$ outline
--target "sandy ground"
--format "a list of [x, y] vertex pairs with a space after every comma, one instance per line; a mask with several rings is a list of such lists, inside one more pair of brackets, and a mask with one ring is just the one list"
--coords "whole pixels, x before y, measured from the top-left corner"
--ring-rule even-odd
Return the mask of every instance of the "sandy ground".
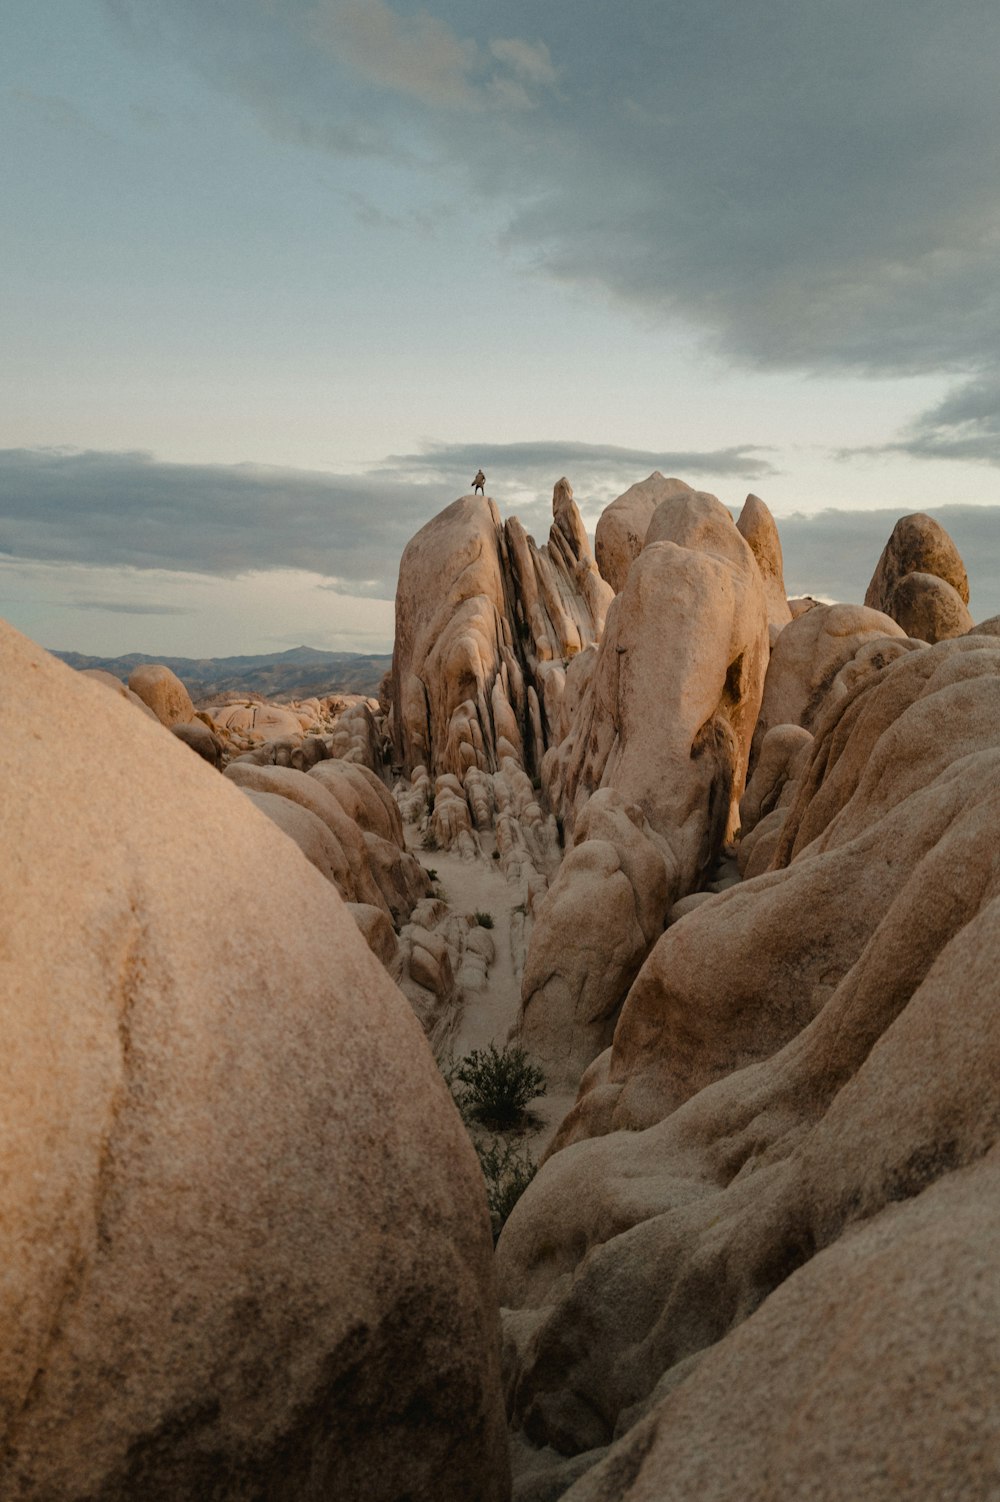
[[[508, 884], [497, 861], [492, 859], [493, 843], [490, 835], [480, 834], [484, 854], [471, 862], [452, 852], [423, 850], [418, 829], [409, 823], [406, 827], [407, 844], [426, 869], [437, 871], [436, 885], [452, 910], [459, 913], [489, 912], [493, 919], [492, 936], [496, 952], [485, 991], [467, 993], [454, 1036], [454, 1053], [456, 1060], [493, 1042], [499, 1049], [510, 1040], [519, 1013], [524, 941], [523, 922], [514, 910], [524, 905], [524, 894], [519, 885]], [[574, 1094], [544, 1095], [533, 1102], [530, 1110], [536, 1121], [524, 1138], [537, 1160], [575, 1099]]]

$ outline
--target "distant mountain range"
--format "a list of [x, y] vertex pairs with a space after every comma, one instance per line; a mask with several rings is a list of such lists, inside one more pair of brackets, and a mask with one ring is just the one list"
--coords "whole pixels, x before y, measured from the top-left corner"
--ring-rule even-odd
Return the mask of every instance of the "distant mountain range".
[[181, 679], [196, 703], [230, 692], [253, 692], [271, 699], [304, 698], [339, 693], [375, 695], [382, 675], [391, 667], [392, 655], [370, 655], [323, 651], [302, 646], [278, 653], [219, 658], [194, 659], [133, 653], [113, 658], [93, 657], [73, 652], [56, 651], [52, 654], [76, 670], [101, 668], [125, 682], [134, 668], [142, 663], [163, 663]]

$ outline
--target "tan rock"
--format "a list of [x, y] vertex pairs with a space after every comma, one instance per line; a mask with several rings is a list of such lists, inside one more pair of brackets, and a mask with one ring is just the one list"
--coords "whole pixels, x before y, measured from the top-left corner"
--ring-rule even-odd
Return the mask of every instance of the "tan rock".
[[609, 787], [593, 794], [578, 822], [576, 846], [567, 852], [554, 882], [536, 911], [536, 922], [523, 973], [519, 1032], [524, 1048], [541, 1063], [552, 1087], [574, 1087], [589, 1062], [610, 1043], [621, 1002], [652, 944], [662, 931], [668, 903], [667, 877], [663, 859], [637, 806], [626, 804], [619, 793]]
[[215, 706], [209, 711], [220, 728], [233, 733], [259, 737], [264, 741], [290, 740], [297, 746], [302, 739], [302, 728], [298, 717], [293, 710], [263, 701], [249, 703]]
[[994, 855], [1000, 807], [1000, 648], [987, 637], [968, 637], [909, 652], [859, 679], [846, 698], [826, 708], [772, 871], [708, 900], [665, 932], [629, 994], [609, 1053], [596, 1060], [558, 1145], [509, 1219], [498, 1249], [512, 1421], [532, 1445], [595, 1454], [596, 1464], [568, 1495], [576, 1499], [799, 1497], [987, 1496], [1000, 1459], [1000, 1430], [992, 1402], [1000, 1319], [994, 1263], [1000, 1056], [994, 984], [1000, 953], [1000, 873]]
[[943, 527], [926, 513], [915, 513], [900, 518], [886, 544], [867, 590], [864, 603], [868, 607], [892, 615], [893, 594], [900, 579], [911, 573], [935, 575], [950, 585], [967, 607], [969, 602], [969, 587], [965, 567], [954, 543]]
[[109, 688], [119, 696], [124, 698], [138, 708], [147, 716], [159, 722], [158, 717], [148, 704], [111, 673], [101, 669], [81, 669], [82, 675]]
[[[480, 1170], [409, 1008], [366, 946], [337, 894], [248, 800], [168, 735], [10, 630], [3, 627], [0, 758], [2, 840], [0, 948], [2, 1190], [0, 1324], [5, 1334], [0, 1374], [5, 1439], [0, 1494], [11, 1498], [291, 1498], [505, 1497], [507, 1460], [497, 1382], [491, 1241]], [[39, 755], [52, 723], [82, 723], [99, 712], [110, 733], [78, 742], [71, 758]]]
[[218, 768], [222, 762], [224, 751], [223, 743], [200, 719], [186, 723], [180, 722], [170, 727], [173, 734], [180, 740], [187, 745], [212, 766]]
[[373, 772], [365, 766], [336, 759], [319, 762], [308, 774], [333, 796], [347, 814], [365, 831], [369, 831], [402, 847], [403, 843], [402, 821], [398, 806], [389, 790]]
[[[775, 726], [789, 724], [811, 729], [828, 698], [838, 674], [865, 644], [877, 638], [905, 638], [906, 632], [888, 616], [868, 608], [844, 604], [817, 605], [794, 619], [781, 633], [769, 660], [759, 717], [752, 737], [751, 772], [755, 766], [765, 734]], [[887, 645], [879, 650], [885, 655], [904, 649]]]
[[[692, 492], [662, 504], [648, 527], [648, 540], [609, 611], [604, 638], [572, 728], [544, 763], [546, 790], [575, 842], [538, 913], [524, 967], [520, 1028], [546, 1070], [566, 1084], [608, 1043], [625, 992], [673, 904], [700, 884], [736, 825], [736, 812], [767, 662], [767, 618], [763, 587], [754, 556], [725, 508], [712, 497]], [[598, 808], [613, 815], [613, 825], [591, 830], [588, 811], [599, 796]], [[663, 882], [651, 880], [658, 855]], [[638, 870], [639, 886], [628, 876]]]
[[932, 574], [913, 572], [904, 575], [898, 580], [891, 593], [888, 612], [909, 636], [930, 643], [966, 634], [974, 625], [970, 612], [957, 591], [946, 581]]
[[392, 726], [395, 760], [404, 772], [423, 764], [432, 777], [450, 773], [462, 780], [470, 768], [493, 774], [508, 754], [530, 769], [539, 767], [547, 744], [539, 691], [541, 664], [567, 660], [590, 645], [600, 633], [611, 594], [597, 572], [568, 482], [559, 481], [553, 495], [553, 521], [547, 546], [540, 550], [514, 517], [503, 523], [493, 502], [486, 497], [465, 496], [434, 518], [408, 544], [401, 561], [396, 601]]
[[348, 903], [347, 908], [372, 952], [388, 970], [396, 958], [398, 948], [397, 938], [391, 922], [384, 908], [368, 904]]
[[772, 514], [764, 502], [753, 493], [747, 497], [737, 522], [737, 529], [749, 544], [760, 570], [767, 602], [769, 625], [779, 631], [792, 619], [783, 576], [783, 556], [778, 529]]
[[664, 477], [659, 471], [654, 471], [646, 480], [633, 485], [606, 508], [599, 519], [595, 534], [595, 550], [597, 565], [601, 574], [616, 595], [622, 590], [632, 563], [642, 550], [650, 521], [661, 501], [694, 494], [692, 487], [677, 479]]
[[168, 667], [157, 664], [141, 664], [134, 668], [129, 676], [128, 689], [149, 706], [163, 725], [170, 727], [177, 723], [188, 723], [195, 718], [194, 706], [185, 686]]
[[371, 856], [361, 828], [319, 780], [299, 770], [269, 766], [257, 767], [239, 760], [228, 764], [224, 776], [245, 791], [283, 798], [307, 811], [326, 827], [329, 838], [318, 835], [311, 821], [298, 819], [294, 813], [286, 817], [269, 802], [261, 806], [292, 839], [303, 838], [302, 852], [335, 884], [345, 901], [377, 907], [388, 916], [389, 910], [371, 866]]

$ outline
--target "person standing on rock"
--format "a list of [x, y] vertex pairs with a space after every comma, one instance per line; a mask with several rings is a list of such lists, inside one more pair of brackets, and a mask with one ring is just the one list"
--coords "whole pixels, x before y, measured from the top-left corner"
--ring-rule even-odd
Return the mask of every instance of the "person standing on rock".
[[474, 493], [484, 493], [485, 475], [481, 468], [478, 470], [473, 482], [474, 488]]

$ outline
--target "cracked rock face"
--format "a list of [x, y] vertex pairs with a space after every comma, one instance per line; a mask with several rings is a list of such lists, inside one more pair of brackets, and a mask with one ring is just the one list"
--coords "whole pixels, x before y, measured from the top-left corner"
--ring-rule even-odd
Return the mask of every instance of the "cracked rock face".
[[[243, 794], [165, 731], [3, 626], [0, 667], [0, 1010], [3, 1014], [0, 1283], [0, 1495], [42, 1501], [220, 1499], [500, 1498], [506, 1496], [506, 1448], [499, 1397], [490, 1227], [477, 1162], [410, 1008], [367, 947], [337, 892]], [[57, 755], [47, 727], [68, 715], [84, 723], [99, 712], [108, 734]], [[305, 803], [276, 798], [326, 826]]]
[[432, 778], [450, 773], [462, 781], [468, 769], [496, 773], [504, 756], [512, 756], [527, 770], [538, 769], [550, 734], [549, 720], [558, 713], [558, 694], [544, 694], [546, 676], [600, 637], [611, 592], [598, 574], [569, 485], [564, 479], [555, 486], [549, 542], [539, 549], [514, 517], [503, 523], [493, 500], [479, 496], [462, 497], [427, 523], [408, 544], [401, 561], [396, 600], [396, 634], [393, 665], [393, 737], [397, 760], [406, 772], [423, 765]]
[[743, 790], [751, 737], [760, 704], [768, 653], [768, 606], [757, 561], [726, 508], [713, 497], [688, 489], [662, 502], [647, 527], [646, 541], [611, 609], [603, 639], [568, 733], [546, 758], [542, 778], [574, 841], [537, 915], [523, 977], [521, 1034], [553, 1076], [571, 1084], [608, 1043], [622, 1000], [674, 903], [696, 887], [737, 823], [736, 806]]

